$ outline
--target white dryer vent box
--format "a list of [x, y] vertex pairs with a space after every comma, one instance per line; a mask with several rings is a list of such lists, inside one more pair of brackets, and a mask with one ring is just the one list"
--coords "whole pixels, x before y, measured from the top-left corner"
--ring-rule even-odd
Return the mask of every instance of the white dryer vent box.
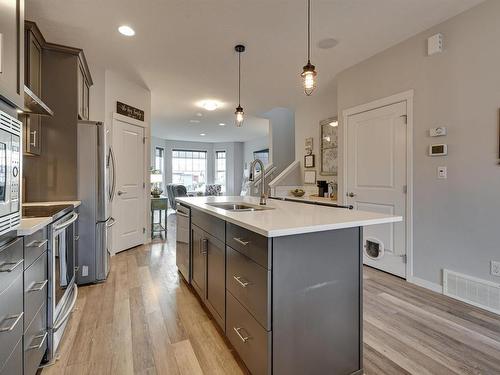
[[430, 56], [443, 51], [443, 34], [439, 33], [428, 38], [428, 56]]

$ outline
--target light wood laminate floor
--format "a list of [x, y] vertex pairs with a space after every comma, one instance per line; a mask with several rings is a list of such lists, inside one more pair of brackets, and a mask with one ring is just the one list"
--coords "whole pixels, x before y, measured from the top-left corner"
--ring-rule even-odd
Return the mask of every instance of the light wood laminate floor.
[[[69, 324], [60, 349], [60, 358], [54, 365], [43, 370], [43, 375], [64, 374], [181, 374], [185, 375], [208, 374], [245, 374], [211, 320], [187, 286], [180, 279], [175, 264], [175, 239], [173, 218], [169, 216], [169, 234], [166, 242], [157, 239], [150, 245], [137, 247], [113, 257], [109, 279], [105, 283], [80, 288], [76, 309]], [[500, 374], [500, 317], [415, 286], [397, 278], [370, 268], [364, 269], [364, 365], [366, 374]]]

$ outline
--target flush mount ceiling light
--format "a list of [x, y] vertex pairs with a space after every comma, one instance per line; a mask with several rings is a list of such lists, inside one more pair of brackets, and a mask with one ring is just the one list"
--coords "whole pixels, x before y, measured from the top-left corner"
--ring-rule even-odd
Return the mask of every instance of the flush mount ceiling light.
[[135, 34], [135, 32], [131, 27], [126, 25], [123, 25], [119, 27], [118, 30], [122, 35], [129, 36], [134, 36]]
[[224, 126], [227, 124], [223, 123], [219, 123], [219, 126]]
[[236, 45], [235, 50], [238, 54], [238, 105], [236, 108], [235, 114], [236, 118], [236, 122], [235, 123], [237, 127], [242, 127], [244, 119], [244, 112], [240, 102], [241, 96], [241, 55], [245, 50], [245, 46], [243, 45]]
[[200, 133], [200, 136], [206, 136], [206, 134], [204, 133]]
[[197, 104], [199, 107], [203, 108], [208, 111], [213, 111], [217, 109], [222, 105], [219, 101], [210, 99], [206, 99], [199, 102]]
[[190, 123], [200, 123], [200, 120], [190, 119], [192, 120], [189, 120]]
[[308, 59], [307, 60], [307, 64], [303, 67], [303, 71], [301, 74], [303, 81], [304, 91], [307, 96], [310, 96], [314, 90], [316, 86], [316, 77], [317, 73], [315, 70], [315, 66], [311, 64], [310, 59], [310, 27], [311, 23], [310, 10], [310, 0], [307, 0], [307, 55]]

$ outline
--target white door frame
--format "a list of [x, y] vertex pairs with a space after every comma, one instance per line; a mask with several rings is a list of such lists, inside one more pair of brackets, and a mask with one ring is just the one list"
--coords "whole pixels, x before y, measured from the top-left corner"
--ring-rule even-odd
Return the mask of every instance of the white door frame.
[[[350, 108], [342, 111], [343, 147], [343, 170], [342, 175], [343, 181], [342, 183], [344, 195], [347, 190], [347, 127], [348, 117], [354, 115], [401, 102], [406, 102], [407, 108], [407, 122], [406, 131], [407, 153], [407, 174], [406, 178], [407, 182], [406, 209], [406, 279], [411, 282], [413, 277], [413, 103], [414, 89]], [[343, 194], [341, 202], [345, 203], [346, 198]]]
[[[111, 144], [113, 144], [113, 132], [115, 128], [116, 121], [120, 121], [143, 128], [144, 130], [144, 136], [145, 140], [143, 144], [143, 153], [144, 167], [143, 180], [146, 184], [146, 188], [144, 190], [145, 197], [144, 218], [144, 226], [146, 229], [143, 241], [144, 244], [151, 242], [151, 223], [149, 219], [150, 218], [151, 196], [149, 187], [150, 175], [150, 164], [151, 160], [150, 149], [150, 129], [148, 123], [141, 121], [113, 112], [112, 115], [112, 126], [111, 130], [112, 136]], [[113, 255], [115, 255], [113, 248]]]

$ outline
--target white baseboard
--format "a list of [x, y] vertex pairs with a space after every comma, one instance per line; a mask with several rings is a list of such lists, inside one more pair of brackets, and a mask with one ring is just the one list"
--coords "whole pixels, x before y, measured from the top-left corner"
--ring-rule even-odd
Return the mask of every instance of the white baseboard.
[[442, 285], [435, 283], [413, 276], [407, 279], [407, 281], [411, 283], [419, 286], [433, 291], [440, 294], [443, 294], [443, 289]]

